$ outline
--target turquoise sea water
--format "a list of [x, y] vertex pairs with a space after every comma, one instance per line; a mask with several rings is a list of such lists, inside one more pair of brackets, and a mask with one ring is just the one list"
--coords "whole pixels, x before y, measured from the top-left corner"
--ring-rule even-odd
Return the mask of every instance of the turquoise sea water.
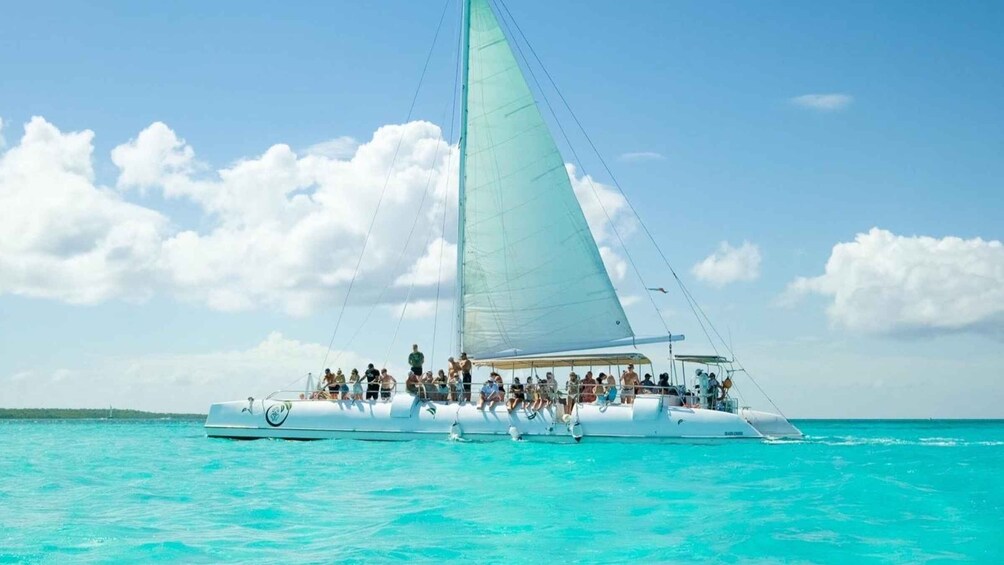
[[190, 562], [252, 561], [280, 563], [399, 560], [459, 560], [537, 562], [744, 562], [837, 563], [1004, 562], [1004, 422], [799, 422], [808, 439], [802, 441], [653, 445], [412, 442], [392, 443], [346, 441], [294, 442], [205, 439], [200, 422], [0, 421], [0, 562]]

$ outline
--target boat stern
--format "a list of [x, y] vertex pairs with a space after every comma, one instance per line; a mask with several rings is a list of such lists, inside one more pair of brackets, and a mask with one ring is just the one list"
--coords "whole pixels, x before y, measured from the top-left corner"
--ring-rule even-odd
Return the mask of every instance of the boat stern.
[[247, 435], [247, 431], [258, 429], [264, 412], [263, 403], [259, 401], [253, 401], [249, 400], [242, 401], [230, 401], [211, 404], [204, 427], [208, 437], [243, 437]]
[[802, 432], [783, 416], [772, 413], [753, 410], [749, 408], [741, 408], [738, 414], [744, 419], [762, 435], [768, 438], [799, 438], [803, 437]]

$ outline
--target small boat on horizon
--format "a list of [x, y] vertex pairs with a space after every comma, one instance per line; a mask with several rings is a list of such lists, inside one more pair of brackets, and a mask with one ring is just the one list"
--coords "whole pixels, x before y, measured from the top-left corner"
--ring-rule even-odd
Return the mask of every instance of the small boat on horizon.
[[[516, 440], [554, 442], [611, 441], [645, 442], [800, 437], [801, 432], [782, 415], [743, 407], [711, 375], [717, 371], [730, 384], [735, 360], [719, 355], [674, 355], [672, 348], [684, 335], [637, 336], [633, 331], [571, 185], [565, 163], [536, 102], [498, 15], [488, 0], [463, 0], [462, 79], [460, 110], [456, 351], [469, 354], [474, 387], [488, 374], [499, 375], [515, 406], [490, 402], [478, 407], [476, 388], [458, 399], [440, 385], [421, 383], [392, 387], [377, 399], [318, 398], [309, 384], [307, 391], [280, 391], [263, 398], [212, 404], [204, 427], [209, 437], [240, 438], [407, 440], [413, 439]], [[638, 383], [633, 367], [652, 366], [652, 361], [635, 350], [612, 353], [575, 353], [667, 343], [670, 368], [661, 384]], [[597, 396], [594, 384], [560, 382], [566, 371], [604, 371], [612, 381]], [[527, 390], [519, 380], [534, 379], [538, 403], [525, 402]], [[698, 365], [692, 388], [686, 381], [687, 365]]]

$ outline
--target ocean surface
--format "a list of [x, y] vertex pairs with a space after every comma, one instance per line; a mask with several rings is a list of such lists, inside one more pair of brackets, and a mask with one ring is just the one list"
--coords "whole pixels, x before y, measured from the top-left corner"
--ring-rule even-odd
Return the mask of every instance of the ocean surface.
[[1004, 562], [1004, 422], [891, 421], [798, 421], [808, 438], [799, 441], [651, 445], [418, 442], [392, 443], [348, 441], [240, 441], [206, 439], [200, 422], [158, 421], [2, 421], [0, 431], [0, 563], [125, 562], [174, 561], [189, 563], [244, 561], [279, 563], [394, 560], [567, 563], [571, 562], [882, 563]]

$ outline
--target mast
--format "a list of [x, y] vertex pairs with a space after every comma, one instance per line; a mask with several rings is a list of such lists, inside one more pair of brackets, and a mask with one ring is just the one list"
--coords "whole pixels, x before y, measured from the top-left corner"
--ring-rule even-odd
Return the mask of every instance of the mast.
[[457, 345], [456, 353], [463, 352], [463, 332], [464, 310], [463, 288], [464, 280], [464, 255], [465, 243], [464, 239], [465, 225], [466, 156], [467, 138], [468, 92], [471, 12], [471, 0], [464, 0], [462, 30], [463, 39], [462, 56], [462, 74], [461, 117], [459, 151], [458, 214], [458, 235], [457, 254], [456, 293], [457, 332], [456, 341]]

